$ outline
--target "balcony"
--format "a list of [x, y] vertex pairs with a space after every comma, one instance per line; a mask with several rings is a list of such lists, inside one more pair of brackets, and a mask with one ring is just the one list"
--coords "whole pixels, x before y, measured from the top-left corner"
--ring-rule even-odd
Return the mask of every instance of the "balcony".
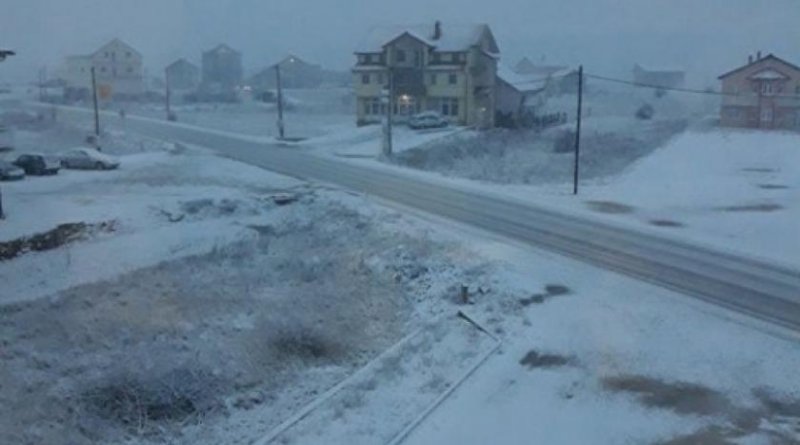
[[419, 96], [424, 96], [426, 93], [426, 88], [424, 82], [423, 70], [418, 68], [396, 68], [393, 70], [394, 80], [394, 86], [396, 94], [401, 95], [406, 95], [414, 97]]

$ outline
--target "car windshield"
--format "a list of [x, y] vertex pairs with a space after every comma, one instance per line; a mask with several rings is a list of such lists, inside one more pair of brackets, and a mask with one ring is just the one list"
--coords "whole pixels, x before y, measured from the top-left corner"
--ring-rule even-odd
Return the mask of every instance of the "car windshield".
[[800, 444], [800, 0], [0, 0], [0, 444], [259, 445]]

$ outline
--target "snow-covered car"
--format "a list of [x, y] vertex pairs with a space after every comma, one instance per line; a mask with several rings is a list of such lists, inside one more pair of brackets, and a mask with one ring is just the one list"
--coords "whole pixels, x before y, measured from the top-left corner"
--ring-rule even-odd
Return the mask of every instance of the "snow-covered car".
[[115, 157], [101, 153], [95, 149], [82, 147], [69, 150], [61, 155], [61, 165], [63, 168], [78, 169], [91, 169], [100, 170], [115, 169], [119, 167], [120, 163], [119, 159]]
[[415, 129], [442, 128], [448, 126], [449, 122], [444, 116], [436, 112], [429, 111], [427, 112], [420, 113], [411, 117], [408, 124], [410, 128]]
[[24, 178], [25, 174], [24, 170], [8, 162], [0, 160], [0, 180], [4, 181], [9, 180], [19, 180]]
[[58, 159], [38, 153], [21, 154], [12, 164], [22, 169], [23, 169], [26, 175], [42, 175], [57, 174], [61, 167]]

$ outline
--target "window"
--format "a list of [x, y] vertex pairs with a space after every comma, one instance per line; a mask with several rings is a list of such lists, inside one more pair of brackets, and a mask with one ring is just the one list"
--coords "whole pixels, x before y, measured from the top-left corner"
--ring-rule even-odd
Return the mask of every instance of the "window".
[[436, 85], [437, 83], [437, 74], [433, 73], [435, 74], [430, 74], [429, 80], [429, 84], [432, 85]]
[[367, 72], [366, 74], [362, 74], [361, 79], [362, 84], [366, 84], [365, 85], [370, 83], [370, 76]]
[[432, 58], [432, 62], [435, 63], [440, 63], [441, 61], [441, 54], [439, 53], [433, 53]]
[[377, 77], [377, 81], [379, 85], [383, 85], [385, 84], [385, 80], [384, 75], [383, 73], [378, 73]]
[[457, 117], [459, 112], [459, 106], [458, 99], [450, 98], [443, 98], [438, 100], [439, 110], [443, 116], [453, 117]]
[[132, 74], [134, 72], [134, 68], [131, 66], [130, 65], [127, 69], [127, 73]]
[[765, 95], [772, 95], [773, 91], [773, 86], [771, 82], [766, 82], [762, 84], [761, 89], [761, 93]]
[[126, 52], [126, 58], [131, 58], [132, 55], [131, 52]]
[[422, 59], [423, 61], [422, 52], [419, 50], [415, 51], [414, 52], [414, 66], [418, 67], [422, 66]]
[[398, 62], [402, 63], [406, 61], [406, 54], [404, 50], [396, 50], [396, 62]]
[[773, 119], [773, 112], [772, 108], [766, 107], [761, 110], [761, 121], [764, 122], [771, 122]]
[[109, 58], [110, 56], [109, 52], [105, 52], [104, 55], [105, 58]]
[[100, 71], [104, 73], [108, 71], [107, 70], [106, 67], [101, 67]]
[[798, 85], [795, 90], [795, 94], [798, 95], [800, 95], [800, 85]]
[[457, 74], [450, 74], [448, 77], [448, 83], [451, 85], [456, 85], [458, 82], [458, 78]]

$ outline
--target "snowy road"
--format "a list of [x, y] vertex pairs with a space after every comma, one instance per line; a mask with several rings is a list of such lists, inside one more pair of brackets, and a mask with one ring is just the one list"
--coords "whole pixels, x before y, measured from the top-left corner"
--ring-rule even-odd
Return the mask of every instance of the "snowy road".
[[[214, 149], [232, 158], [295, 177], [328, 182], [461, 222], [665, 287], [777, 324], [800, 331], [800, 272], [781, 266], [738, 256], [683, 242], [628, 230], [585, 218], [565, 214], [471, 188], [463, 188], [395, 168], [363, 165], [312, 155], [303, 151], [266, 142], [262, 139], [244, 137], [182, 125], [171, 125], [160, 121], [128, 116], [123, 127], [154, 137], [181, 141]], [[63, 108], [59, 115], [88, 120], [90, 114], [85, 110]], [[106, 114], [105, 121], [119, 120], [115, 115]]]

